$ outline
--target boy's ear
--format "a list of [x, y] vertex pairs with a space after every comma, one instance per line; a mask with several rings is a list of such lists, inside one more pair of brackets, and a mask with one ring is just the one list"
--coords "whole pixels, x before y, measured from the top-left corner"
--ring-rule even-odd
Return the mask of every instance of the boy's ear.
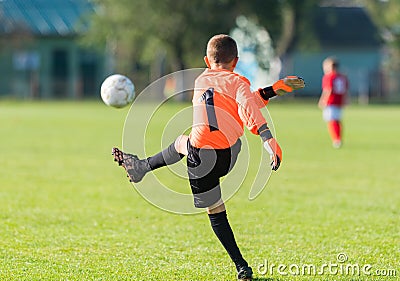
[[235, 68], [238, 62], [239, 58], [240, 57], [236, 57], [233, 61], [233, 65], [232, 63], [233, 68]]
[[207, 56], [204, 56], [204, 60], [208, 68], [211, 68], [211, 66]]

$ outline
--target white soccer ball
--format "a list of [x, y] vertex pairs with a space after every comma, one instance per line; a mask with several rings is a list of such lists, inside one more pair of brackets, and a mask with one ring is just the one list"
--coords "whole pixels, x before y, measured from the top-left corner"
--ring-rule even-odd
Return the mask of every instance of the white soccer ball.
[[105, 104], [112, 107], [121, 108], [126, 106], [132, 102], [135, 96], [135, 89], [134, 85], [131, 80], [127, 77], [123, 75], [119, 74], [115, 74], [106, 78], [103, 82], [101, 86], [101, 97]]

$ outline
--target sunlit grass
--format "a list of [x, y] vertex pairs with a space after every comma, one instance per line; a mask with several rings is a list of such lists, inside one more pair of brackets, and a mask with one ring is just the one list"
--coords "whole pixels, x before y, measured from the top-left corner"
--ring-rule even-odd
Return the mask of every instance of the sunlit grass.
[[[178, 215], [160, 210], [143, 199], [127, 180], [123, 171], [112, 161], [111, 150], [112, 145], [121, 146], [123, 126], [127, 109], [117, 110], [109, 108], [98, 102], [72, 103], [13, 103], [0, 103], [0, 144], [2, 148], [0, 160], [0, 280], [235, 280], [235, 269], [213, 233], [205, 214], [191, 215]], [[284, 151], [284, 161], [280, 170], [272, 175], [267, 187], [255, 201], [247, 200], [251, 180], [246, 180], [238, 193], [227, 202], [228, 216], [243, 254], [253, 268], [259, 280], [347, 280], [395, 280], [397, 277], [353, 276], [326, 273], [314, 276], [291, 276], [296, 267], [286, 269], [287, 276], [278, 273], [277, 269], [263, 274], [261, 265], [272, 264], [294, 265], [313, 264], [319, 268], [322, 264], [337, 263], [337, 254], [344, 253], [349, 258], [344, 264], [372, 265], [371, 273], [378, 269], [394, 269], [400, 275], [400, 175], [398, 171], [400, 164], [400, 108], [380, 106], [360, 107], [355, 106], [346, 108], [344, 122], [345, 136], [343, 149], [332, 149], [320, 112], [314, 104], [283, 104], [271, 102], [269, 109], [274, 121], [277, 138]], [[175, 179], [168, 172], [161, 170], [156, 175], [172, 185]], [[247, 138], [252, 145], [259, 145], [258, 138], [247, 133]], [[169, 104], [171, 113], [180, 109], [183, 105]], [[141, 117], [138, 110], [138, 122], [145, 122]], [[180, 179], [176, 179], [178, 185], [186, 184]], [[248, 174], [254, 173], [252, 165]], [[153, 145], [160, 145], [157, 138]]]

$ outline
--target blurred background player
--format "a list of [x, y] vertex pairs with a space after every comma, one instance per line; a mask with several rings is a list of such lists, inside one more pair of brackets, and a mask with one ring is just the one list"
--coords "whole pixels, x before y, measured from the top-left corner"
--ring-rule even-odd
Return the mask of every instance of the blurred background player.
[[340, 148], [342, 145], [342, 108], [347, 103], [347, 99], [349, 84], [346, 76], [338, 71], [339, 64], [336, 58], [329, 57], [324, 60], [322, 65], [324, 74], [322, 80], [322, 93], [318, 105], [323, 111], [323, 117], [327, 124], [334, 148]]

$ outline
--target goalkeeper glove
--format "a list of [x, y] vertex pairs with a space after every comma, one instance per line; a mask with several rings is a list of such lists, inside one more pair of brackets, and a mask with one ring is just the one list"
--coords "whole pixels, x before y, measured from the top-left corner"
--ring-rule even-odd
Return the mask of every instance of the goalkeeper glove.
[[280, 164], [282, 160], [282, 151], [275, 138], [271, 138], [264, 142], [264, 147], [270, 155], [271, 163], [272, 170], [276, 171], [280, 166]]
[[279, 95], [277, 96], [281, 96], [285, 94], [294, 90], [300, 89], [305, 87], [305, 85], [304, 81], [301, 77], [295, 76], [288, 76], [284, 78], [280, 80], [279, 80], [272, 85], [264, 88], [259, 88], [258, 90], [259, 94], [264, 100], [268, 100], [273, 97]]
[[272, 162], [271, 163], [272, 170], [276, 171], [279, 167], [282, 160], [282, 151], [276, 140], [272, 135], [269, 129], [265, 123], [264, 125], [262, 125], [258, 131], [260, 136], [262, 139], [264, 143], [263, 145], [266, 150], [269, 154]]
[[281, 96], [294, 90], [300, 89], [305, 87], [305, 85], [304, 81], [301, 77], [295, 76], [288, 76], [282, 79], [281, 79], [274, 83], [272, 87], [275, 93], [279, 96]]

